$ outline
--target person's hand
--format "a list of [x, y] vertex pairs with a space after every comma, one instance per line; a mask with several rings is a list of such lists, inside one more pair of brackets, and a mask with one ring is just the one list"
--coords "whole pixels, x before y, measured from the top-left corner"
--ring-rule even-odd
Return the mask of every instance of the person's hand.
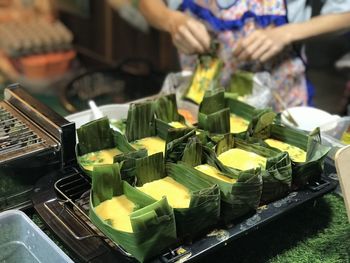
[[171, 35], [174, 45], [178, 48], [180, 52], [190, 55], [191, 54], [202, 53], [209, 50], [210, 46], [210, 37], [208, 32], [204, 24], [199, 21], [194, 19], [183, 13], [178, 11], [172, 11], [169, 13], [168, 26], [168, 31]]
[[254, 61], [265, 62], [273, 57], [282, 51], [285, 47], [291, 43], [292, 39], [288, 29], [282, 26], [283, 27], [269, 28], [263, 29], [255, 31], [248, 36], [244, 38], [239, 41], [236, 48], [233, 53], [235, 57], [239, 60], [244, 61]]

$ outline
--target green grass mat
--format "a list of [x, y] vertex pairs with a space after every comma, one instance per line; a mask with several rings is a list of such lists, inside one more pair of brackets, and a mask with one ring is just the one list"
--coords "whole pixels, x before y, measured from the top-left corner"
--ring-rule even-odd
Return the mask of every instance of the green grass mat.
[[[199, 258], [198, 262], [230, 262], [257, 263], [261, 262], [276, 263], [350, 263], [350, 225], [347, 218], [344, 203], [342, 198], [334, 194], [329, 194], [314, 202], [299, 208], [270, 223], [261, 229], [246, 236], [239, 239], [218, 251], [208, 255], [203, 258]], [[46, 234], [58, 244], [68, 255], [72, 256], [67, 250], [49, 231], [45, 230]], [[31, 217], [38, 226], [43, 227], [43, 224], [36, 214]]]
[[279, 219], [270, 223], [263, 228], [230, 244], [223, 249], [199, 261], [202, 262], [211, 262], [215, 259], [220, 262], [252, 262], [256, 263], [260, 262], [279, 263], [316, 263], [320, 262], [325, 263], [346, 263], [350, 262], [350, 225], [347, 218], [344, 203], [342, 198], [334, 194], [329, 194], [312, 203], [308, 204], [293, 211]]

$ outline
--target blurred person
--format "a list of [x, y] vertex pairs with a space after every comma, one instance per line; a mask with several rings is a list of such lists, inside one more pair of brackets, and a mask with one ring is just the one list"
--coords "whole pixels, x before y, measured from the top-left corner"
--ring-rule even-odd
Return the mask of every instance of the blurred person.
[[[209, 50], [212, 38], [216, 39], [220, 44], [218, 55], [224, 62], [222, 73], [222, 84], [227, 84], [230, 77], [238, 68], [253, 72], [266, 71], [270, 73], [278, 91], [287, 107], [303, 105], [307, 104], [308, 100], [307, 83], [305, 77], [305, 65], [293, 48], [291, 44], [321, 35], [350, 28], [350, 0], [334, 1], [325, 1], [320, 16], [311, 18], [311, 7], [306, 0], [209, 0], [168, 0], [167, 5], [161, 0], [140, 0], [139, 7], [141, 11], [150, 24], [159, 29], [170, 33], [173, 43], [179, 51], [182, 68], [193, 70], [195, 66], [196, 56]], [[276, 101], [273, 106], [277, 111], [282, 109], [282, 105]]]

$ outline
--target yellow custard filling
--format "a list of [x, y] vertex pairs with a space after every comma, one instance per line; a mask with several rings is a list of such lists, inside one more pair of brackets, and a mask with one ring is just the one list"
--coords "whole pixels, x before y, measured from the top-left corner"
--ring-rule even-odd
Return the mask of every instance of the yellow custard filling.
[[236, 148], [233, 148], [219, 155], [218, 158], [224, 165], [243, 171], [259, 167], [264, 168], [266, 167], [266, 163], [267, 159], [255, 153]]
[[158, 137], [146, 137], [148, 138], [143, 138], [135, 141], [130, 144], [137, 149], [147, 149], [148, 153], [148, 155], [152, 155], [161, 151], [164, 155], [166, 142], [162, 139]]
[[271, 147], [279, 149], [279, 150], [288, 152], [289, 155], [291, 159], [295, 162], [305, 162], [306, 160], [306, 152], [300, 148], [286, 143], [275, 139], [266, 139], [265, 142]]
[[222, 174], [219, 170], [214, 167], [207, 164], [205, 164], [197, 166], [194, 168], [209, 176], [225, 182], [230, 183], [235, 183], [236, 181], [236, 179], [230, 178]]
[[249, 121], [243, 118], [233, 114], [230, 114], [230, 132], [233, 133], [237, 134], [238, 133], [244, 132], [248, 129], [249, 123]]
[[105, 201], [101, 203], [95, 207], [96, 214], [104, 220], [111, 220], [112, 226], [114, 228], [121, 231], [132, 233], [132, 226], [130, 220], [130, 215], [133, 211], [135, 204], [128, 199], [125, 195], [122, 195]]
[[150, 182], [145, 184], [141, 187], [136, 187], [141, 191], [146, 194], [157, 200], [161, 200], [163, 196], [166, 196], [169, 204], [174, 208], [188, 208], [190, 204], [191, 196], [189, 190], [183, 185], [179, 183], [170, 177], [166, 177], [161, 179]]
[[174, 122], [167, 123], [172, 127], [175, 128], [184, 128], [187, 126], [183, 124], [184, 123], [174, 121]]
[[108, 149], [90, 153], [86, 154], [82, 156], [78, 157], [79, 161], [79, 162], [83, 167], [85, 169], [89, 171], [93, 171], [93, 167], [97, 165], [110, 164], [114, 163], [113, 162], [114, 156], [121, 154], [121, 153], [122, 152], [115, 148], [111, 148], [113, 149]]

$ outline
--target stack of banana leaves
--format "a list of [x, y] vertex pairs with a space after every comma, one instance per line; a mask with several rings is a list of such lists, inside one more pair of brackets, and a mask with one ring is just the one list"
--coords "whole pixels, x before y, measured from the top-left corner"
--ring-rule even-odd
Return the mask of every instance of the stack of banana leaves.
[[214, 56], [210, 54], [202, 55], [198, 59], [197, 65], [192, 78], [188, 87], [183, 96], [184, 98], [193, 102], [196, 104], [200, 104], [203, 98], [206, 91], [208, 90], [217, 88], [220, 84], [220, 75], [221, 69], [223, 64], [221, 60]]
[[319, 179], [323, 170], [324, 159], [331, 148], [321, 144], [320, 132], [318, 128], [313, 131], [309, 134], [303, 131], [284, 126], [277, 124], [271, 124], [269, 127], [253, 134], [253, 138], [257, 139], [261, 145], [284, 152], [288, 152], [292, 162], [293, 188], [299, 188], [304, 186], [310, 181]]
[[126, 182], [121, 180], [120, 171], [120, 165], [117, 163], [107, 165], [95, 166], [93, 170], [92, 183], [92, 190], [90, 198], [90, 217], [93, 223], [110, 238], [138, 260], [142, 262], [160, 253], [176, 242], [177, 238], [175, 220], [173, 208], [169, 204], [165, 197], [155, 200], [143, 194], [138, 190], [131, 186]]

